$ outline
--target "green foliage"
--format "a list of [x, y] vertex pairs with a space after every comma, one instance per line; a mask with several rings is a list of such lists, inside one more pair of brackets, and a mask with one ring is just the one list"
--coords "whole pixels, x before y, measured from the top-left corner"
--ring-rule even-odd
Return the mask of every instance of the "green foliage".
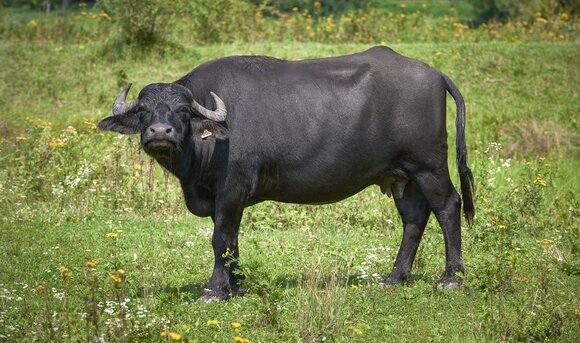
[[144, 1], [128, 0], [130, 1], [118, 0], [100, 0], [99, 3], [107, 13], [111, 14], [117, 24], [121, 27], [123, 36], [127, 43], [145, 46], [155, 44], [156, 42], [164, 40], [170, 25], [171, 20], [175, 18], [176, 14], [181, 12], [187, 3], [184, 0], [176, 1], [148, 0]]
[[264, 30], [263, 21], [259, 12], [266, 7], [261, 6], [257, 7], [246, 1], [214, 0], [192, 0], [190, 6], [190, 17], [186, 20], [191, 26], [184, 28], [184, 29], [193, 33], [196, 41], [207, 43], [227, 42], [236, 41], [248, 41], [258, 39], [260, 32]]
[[160, 45], [163, 51], [168, 45], [172, 49], [181, 45], [207, 43], [295, 41], [334, 43], [426, 42], [535, 41], [574, 41], [578, 39], [580, 22], [572, 10], [551, 2], [525, 7], [527, 12], [519, 17], [504, 21], [491, 20], [472, 27], [457, 10], [453, 9], [436, 16], [430, 14], [432, 4], [401, 4], [394, 10], [385, 10], [371, 3], [341, 12], [327, 12], [325, 3], [315, 2], [309, 7], [292, 7], [288, 13], [266, 3], [257, 5], [248, 1], [210, 0], [182, 0], [174, 2], [102, 0], [95, 6], [86, 6], [74, 11], [45, 14], [10, 9], [6, 14], [0, 15], [0, 37], [12, 41], [26, 41], [50, 43], [78, 43], [89, 44], [102, 41], [105, 36], [111, 45], [110, 50], [123, 52], [127, 46], [151, 51], [153, 46]]
[[511, 18], [530, 17], [533, 12], [529, 13], [535, 9], [539, 9], [539, 0], [528, 0], [524, 1], [518, 0], [470, 0], [481, 22], [486, 22], [491, 19], [495, 21], [504, 20]]
[[557, 15], [562, 12], [575, 13], [578, 9], [578, 4], [570, 1], [539, 0], [469, 0], [473, 7], [478, 19], [478, 23], [487, 22], [491, 20], [496, 22], [501, 21], [524, 19], [528, 19], [533, 17], [535, 13], [543, 13], [549, 16]]
[[[324, 16], [333, 15], [339, 15], [349, 11], [374, 5], [378, 6], [383, 1], [364, 0], [360, 1], [340, 0], [328, 0], [324, 1], [304, 0], [294, 0], [290, 1], [267, 1], [266, 3], [270, 5], [279, 11], [289, 13], [296, 9], [301, 10], [307, 9], [311, 12], [317, 11]], [[256, 0], [252, 0], [252, 3], [258, 5], [264, 3], [264, 1]]]

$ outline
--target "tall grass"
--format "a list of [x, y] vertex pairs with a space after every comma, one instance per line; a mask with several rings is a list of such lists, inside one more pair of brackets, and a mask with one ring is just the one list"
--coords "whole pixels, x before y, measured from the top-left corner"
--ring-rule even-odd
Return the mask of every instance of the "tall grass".
[[329, 43], [464, 42], [506, 41], [511, 42], [554, 41], [574, 41], [578, 39], [580, 20], [554, 4], [543, 13], [539, 8], [532, 17], [519, 18], [504, 22], [491, 21], [480, 26], [473, 26], [459, 18], [457, 11], [453, 9], [441, 16], [433, 17], [427, 4], [407, 8], [404, 4], [396, 11], [386, 11], [369, 5], [337, 14], [324, 14], [322, 2], [315, 2], [312, 8], [293, 8], [291, 12], [281, 12], [273, 7], [265, 5], [256, 6], [244, 1], [178, 1], [169, 6], [159, 1], [144, 2], [136, 6], [131, 2], [107, 0], [98, 5], [84, 7], [67, 15], [60, 13], [53, 15], [39, 14], [30, 19], [30, 14], [21, 15], [22, 20], [13, 20], [10, 15], [0, 15], [0, 38], [9, 41], [29, 41], [41, 43], [88, 43], [102, 40], [104, 36], [122, 40], [123, 44], [162, 44], [169, 41], [179, 44], [185, 44], [278, 41], [320, 42]]

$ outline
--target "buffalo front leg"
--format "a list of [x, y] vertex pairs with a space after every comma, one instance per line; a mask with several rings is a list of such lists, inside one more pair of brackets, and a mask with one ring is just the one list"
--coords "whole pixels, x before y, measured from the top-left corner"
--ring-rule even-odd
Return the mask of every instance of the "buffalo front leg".
[[428, 203], [417, 184], [411, 180], [406, 186], [402, 197], [395, 199], [396, 206], [403, 222], [403, 236], [399, 251], [392, 271], [389, 277], [385, 282], [385, 286], [396, 286], [401, 284], [410, 277], [413, 262], [431, 211]]
[[243, 206], [239, 203], [232, 203], [228, 205], [226, 203], [216, 207], [216, 214], [212, 217], [214, 221], [214, 230], [212, 238], [212, 245], [215, 259], [213, 271], [208, 287], [205, 291], [203, 298], [206, 302], [226, 300], [233, 296], [243, 293], [243, 288], [238, 284], [241, 278], [238, 261], [239, 256], [238, 241], [238, 233], [243, 211]]

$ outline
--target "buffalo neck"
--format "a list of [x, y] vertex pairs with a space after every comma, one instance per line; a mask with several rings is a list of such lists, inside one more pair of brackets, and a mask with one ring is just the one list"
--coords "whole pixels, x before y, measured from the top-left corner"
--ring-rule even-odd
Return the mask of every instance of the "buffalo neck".
[[205, 186], [205, 188], [210, 188], [211, 174], [209, 167], [214, 148], [215, 141], [192, 141], [186, 143], [178, 153], [173, 154], [167, 158], [156, 158], [157, 162], [163, 167], [178, 178], [182, 185], [189, 185], [196, 184], [199, 186]]
[[159, 164], [165, 169], [171, 173], [183, 182], [185, 178], [190, 178], [194, 170], [192, 161], [193, 151], [193, 144], [189, 143], [184, 145], [180, 151], [173, 153], [169, 156], [165, 157], [154, 157]]

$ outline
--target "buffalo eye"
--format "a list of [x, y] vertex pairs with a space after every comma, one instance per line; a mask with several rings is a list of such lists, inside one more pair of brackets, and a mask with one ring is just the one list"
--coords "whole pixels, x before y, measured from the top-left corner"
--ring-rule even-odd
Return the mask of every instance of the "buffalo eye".
[[183, 116], [187, 116], [188, 118], [191, 114], [191, 109], [189, 107], [185, 106], [178, 108], [177, 111], [175, 111], [178, 115]]
[[137, 112], [139, 116], [141, 122], [145, 122], [151, 119], [152, 114], [149, 112], [143, 109]]

